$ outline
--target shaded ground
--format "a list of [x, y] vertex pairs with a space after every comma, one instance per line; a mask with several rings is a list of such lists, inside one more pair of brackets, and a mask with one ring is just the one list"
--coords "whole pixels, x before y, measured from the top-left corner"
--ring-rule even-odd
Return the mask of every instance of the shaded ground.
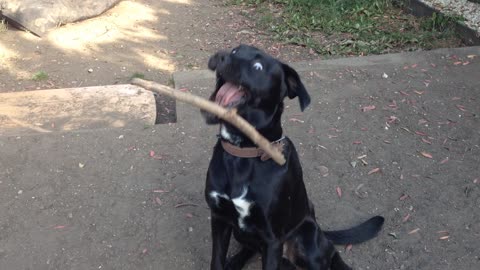
[[[295, 65], [303, 77], [312, 96], [312, 106], [303, 114], [299, 113], [296, 100], [288, 102], [284, 120], [286, 134], [295, 142], [301, 156], [309, 195], [315, 204], [321, 226], [325, 228], [345, 228], [376, 213], [386, 216], [385, 230], [375, 239], [346, 251], [344, 247], [339, 247], [345, 259], [357, 269], [475, 269], [480, 260], [478, 252], [480, 191], [479, 150], [480, 140], [479, 97], [480, 47], [463, 49], [299, 63]], [[178, 105], [179, 123], [145, 128], [103, 130], [36, 136], [0, 137], [1, 163], [0, 180], [0, 269], [207, 269], [210, 255], [209, 214], [203, 199], [203, 183], [211, 149], [215, 141], [216, 127], [206, 128], [195, 108]], [[196, 73], [175, 73], [176, 86], [204, 96], [209, 94], [214, 83], [211, 73], [200, 71]], [[256, 259], [248, 269], [260, 269]], [[336, 188], [342, 189], [342, 197], [337, 196]]]

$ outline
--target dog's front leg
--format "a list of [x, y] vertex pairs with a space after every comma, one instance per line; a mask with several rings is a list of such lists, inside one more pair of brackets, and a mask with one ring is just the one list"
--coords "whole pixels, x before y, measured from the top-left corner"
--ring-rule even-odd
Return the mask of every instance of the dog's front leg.
[[283, 250], [283, 246], [281, 243], [275, 242], [273, 243], [268, 243], [266, 247], [262, 252], [262, 269], [265, 270], [279, 270], [280, 268], [282, 257]]
[[210, 270], [223, 270], [224, 268], [231, 235], [232, 227], [212, 214], [211, 219], [212, 244], [212, 254], [211, 265]]

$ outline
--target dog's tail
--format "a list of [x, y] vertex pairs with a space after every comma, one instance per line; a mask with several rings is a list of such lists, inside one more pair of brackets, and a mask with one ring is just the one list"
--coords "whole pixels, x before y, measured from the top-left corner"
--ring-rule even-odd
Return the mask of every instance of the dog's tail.
[[364, 222], [352, 228], [344, 230], [330, 231], [324, 231], [325, 236], [336, 245], [355, 244], [361, 243], [366, 241], [375, 237], [381, 229], [385, 219], [381, 216], [375, 216]]

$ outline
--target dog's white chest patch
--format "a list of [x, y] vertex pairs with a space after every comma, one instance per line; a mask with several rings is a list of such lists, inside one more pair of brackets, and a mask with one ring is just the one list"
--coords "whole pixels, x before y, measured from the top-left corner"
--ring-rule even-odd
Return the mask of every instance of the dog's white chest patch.
[[235, 208], [239, 215], [238, 220], [238, 224], [241, 229], [245, 229], [245, 224], [244, 219], [250, 215], [250, 209], [253, 204], [253, 202], [249, 201], [245, 198], [248, 192], [248, 188], [244, 188], [242, 194], [238, 197], [232, 199], [233, 205], [234, 203]]
[[223, 125], [222, 124], [220, 131], [220, 133], [223, 139], [225, 139], [229, 141], [232, 141], [232, 137], [230, 133], [228, 132], [227, 128]]
[[216, 205], [218, 206], [219, 202], [219, 198], [223, 198], [227, 200], [229, 200], [230, 199], [228, 195], [216, 192], [217, 191], [212, 191], [209, 193], [210, 197], [214, 199]]

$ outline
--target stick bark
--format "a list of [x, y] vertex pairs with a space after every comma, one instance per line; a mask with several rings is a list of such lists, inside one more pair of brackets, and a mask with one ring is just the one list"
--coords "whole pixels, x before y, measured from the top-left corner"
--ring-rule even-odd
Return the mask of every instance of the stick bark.
[[251, 125], [244, 119], [238, 115], [234, 109], [226, 109], [215, 103], [208, 100], [192, 94], [175, 90], [169, 87], [150, 81], [138, 78], [134, 78], [131, 83], [157, 93], [169, 96], [183, 102], [191, 104], [213, 114], [235, 126], [254, 142], [257, 146], [263, 150], [279, 165], [284, 165], [286, 161], [282, 153], [277, 149]]

